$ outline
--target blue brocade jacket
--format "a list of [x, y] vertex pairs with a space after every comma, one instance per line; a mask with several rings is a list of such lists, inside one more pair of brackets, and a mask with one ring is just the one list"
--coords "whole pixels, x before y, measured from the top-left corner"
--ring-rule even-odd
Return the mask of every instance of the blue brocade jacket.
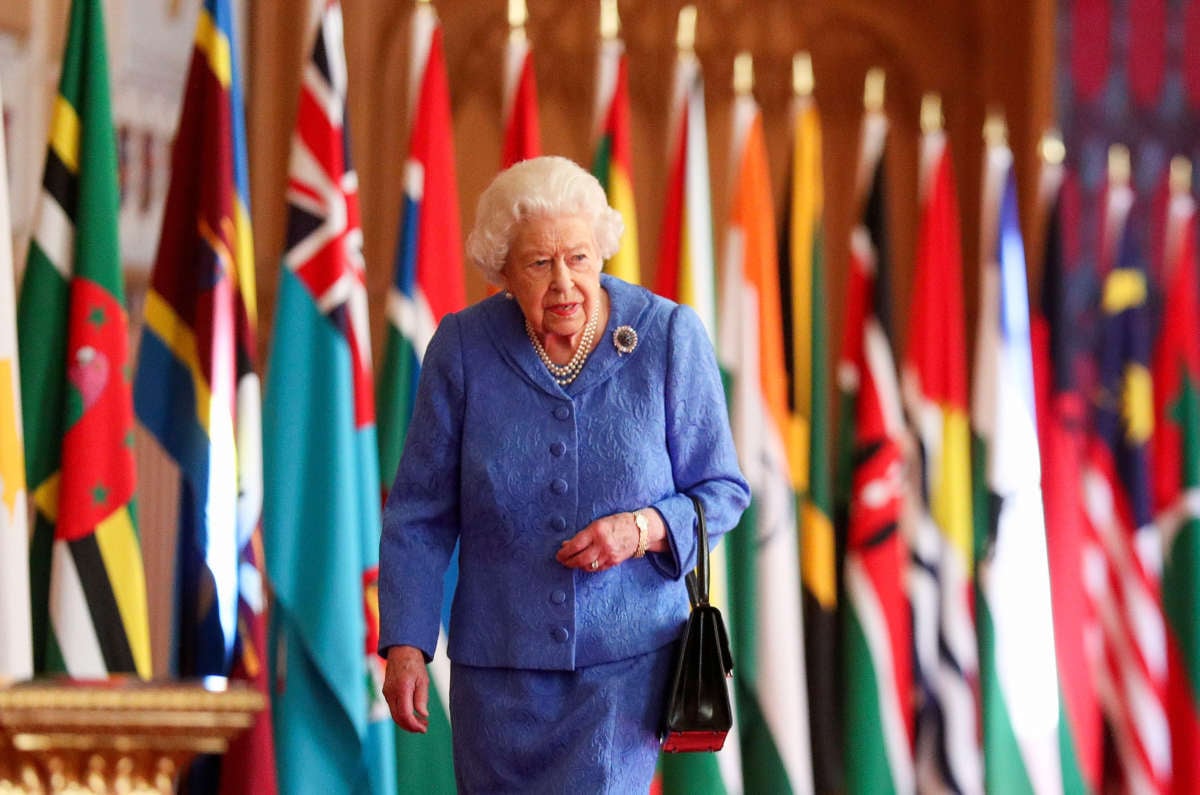
[[[456, 543], [460, 544], [458, 580], [451, 611], [448, 652], [453, 661], [471, 666], [564, 670], [622, 659], [656, 649], [677, 639], [690, 609], [682, 575], [695, 566], [694, 510], [688, 494], [701, 498], [713, 542], [735, 525], [751, 496], [737, 464], [720, 376], [711, 344], [697, 315], [690, 309], [606, 275], [601, 280], [610, 300], [609, 326], [575, 382], [561, 388], [529, 345], [518, 303], [497, 295], [443, 319], [425, 354], [413, 414], [399, 468], [384, 510], [380, 560], [380, 654], [393, 645], [414, 645], [432, 659], [439, 632], [444, 576]], [[601, 516], [649, 507], [658, 510], [669, 529], [669, 549], [596, 573], [566, 568], [554, 558], [561, 543]], [[613, 343], [613, 331], [622, 325], [635, 329], [638, 341], [633, 352], [620, 354]]]

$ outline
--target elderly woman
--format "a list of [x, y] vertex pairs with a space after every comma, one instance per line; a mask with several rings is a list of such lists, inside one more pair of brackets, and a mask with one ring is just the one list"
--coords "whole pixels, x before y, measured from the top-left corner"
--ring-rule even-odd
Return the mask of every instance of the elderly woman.
[[411, 732], [424, 732], [428, 700], [427, 666], [438, 642], [445, 569], [459, 544], [459, 571], [447, 635], [451, 670], [450, 708], [457, 782], [463, 792], [645, 792], [653, 775], [673, 653], [690, 608], [683, 577], [696, 563], [695, 516], [690, 494], [702, 500], [712, 538], [729, 531], [749, 502], [749, 490], [737, 467], [717, 364], [705, 330], [693, 311], [601, 273], [603, 260], [615, 253], [623, 226], [596, 179], [568, 159], [546, 156], [519, 163], [500, 174], [482, 195], [468, 246], [469, 258], [503, 292], [443, 319], [426, 352], [402, 460], [385, 508], [380, 567], [381, 654], [387, 658], [384, 692], [396, 724]]

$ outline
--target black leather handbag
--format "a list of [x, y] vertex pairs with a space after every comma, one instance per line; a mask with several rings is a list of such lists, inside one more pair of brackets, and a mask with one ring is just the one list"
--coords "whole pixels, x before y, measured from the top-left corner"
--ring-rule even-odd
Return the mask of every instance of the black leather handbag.
[[732, 726], [732, 710], [727, 679], [732, 675], [733, 665], [726, 628], [720, 610], [709, 603], [709, 574], [708, 539], [703, 508], [699, 500], [693, 496], [697, 520], [697, 567], [686, 576], [692, 609], [678, 647], [677, 659], [668, 693], [664, 732], [663, 750], [669, 752], [717, 751], [721, 749]]

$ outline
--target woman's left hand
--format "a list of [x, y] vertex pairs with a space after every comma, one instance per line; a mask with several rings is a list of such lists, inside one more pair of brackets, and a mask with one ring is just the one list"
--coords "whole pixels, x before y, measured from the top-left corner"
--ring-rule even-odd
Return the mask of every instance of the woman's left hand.
[[[597, 518], [573, 537], [563, 542], [555, 558], [565, 566], [591, 572], [599, 572], [612, 568], [633, 557], [638, 548], [639, 532], [632, 513], [625, 512]], [[662, 519], [656, 510], [648, 509], [641, 512], [647, 518], [648, 530], [647, 551], [660, 551], [665, 549], [665, 527]]]

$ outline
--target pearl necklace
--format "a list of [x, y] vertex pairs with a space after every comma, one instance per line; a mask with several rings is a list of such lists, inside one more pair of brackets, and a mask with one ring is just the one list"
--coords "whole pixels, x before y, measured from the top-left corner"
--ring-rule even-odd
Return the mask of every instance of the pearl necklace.
[[584, 328], [579, 345], [570, 361], [564, 365], [559, 365], [553, 362], [527, 320], [525, 324], [527, 335], [537, 355], [544, 365], [560, 386], [567, 386], [577, 378], [583, 367], [590, 353], [598, 324], [599, 313], [595, 312], [588, 320]]

